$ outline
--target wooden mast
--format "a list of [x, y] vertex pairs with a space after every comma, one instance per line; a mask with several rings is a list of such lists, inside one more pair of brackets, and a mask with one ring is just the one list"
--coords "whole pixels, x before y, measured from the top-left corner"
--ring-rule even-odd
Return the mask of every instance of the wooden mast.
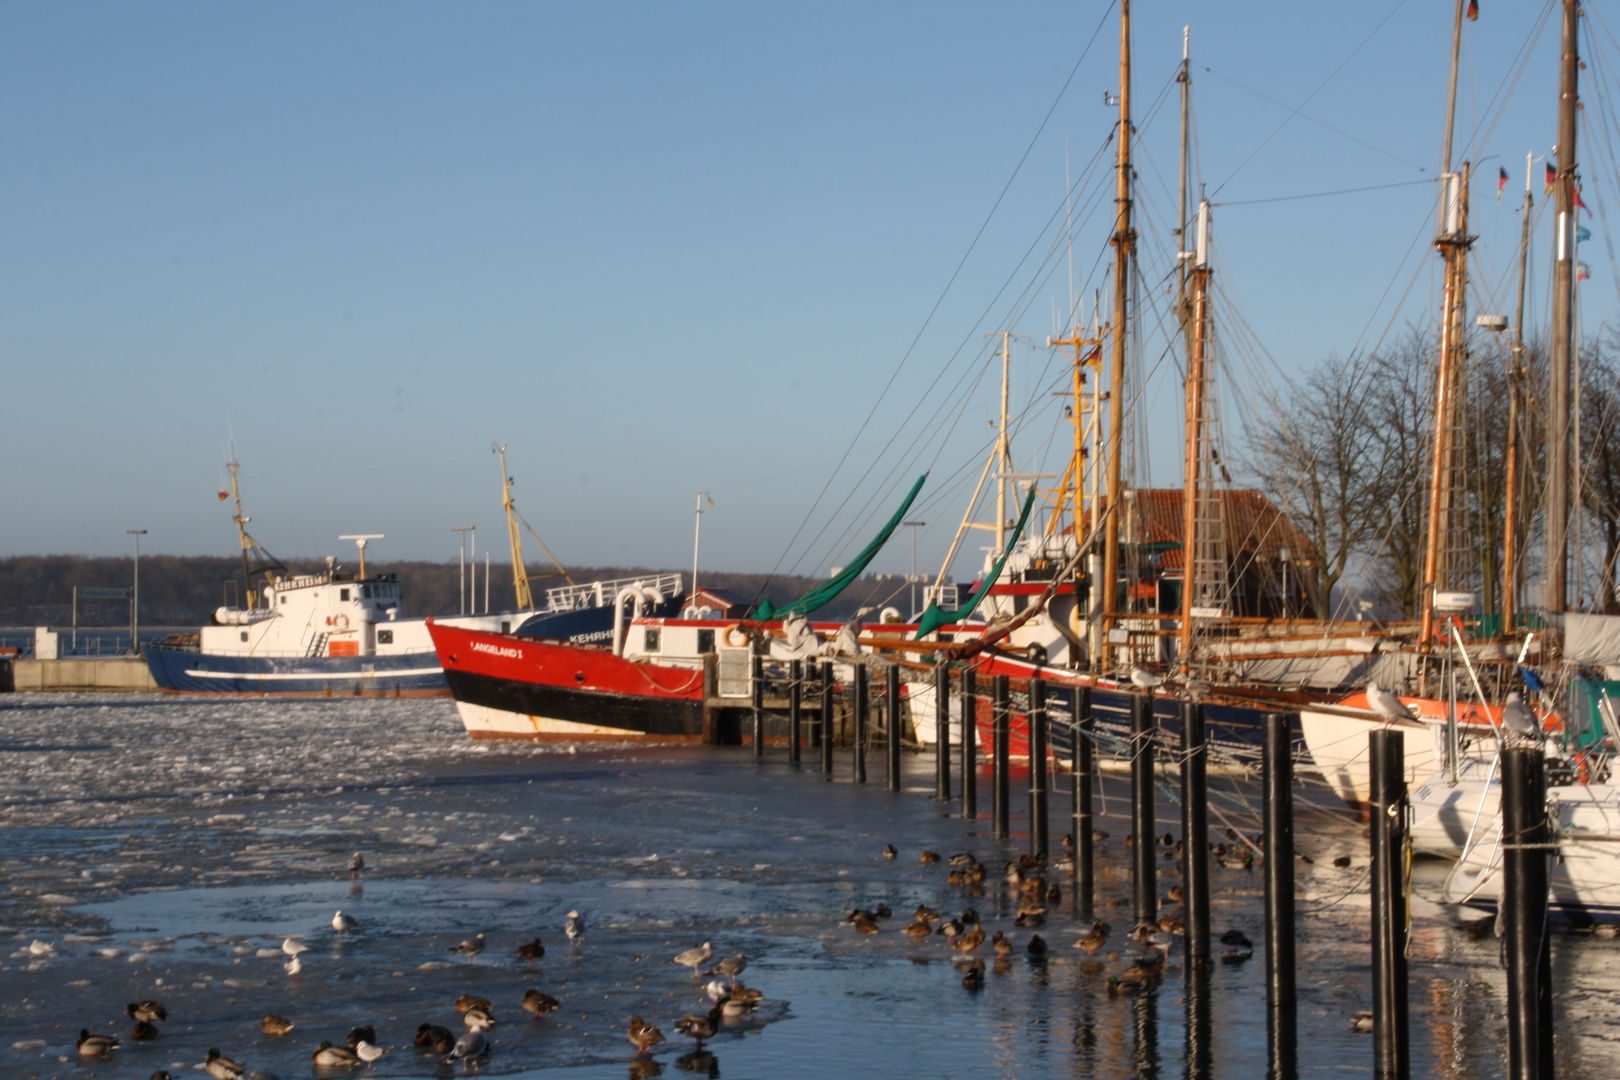
[[1548, 613], [1559, 614], [1567, 608], [1570, 410], [1570, 381], [1574, 331], [1573, 306], [1575, 259], [1576, 114], [1578, 99], [1577, 0], [1563, 0], [1563, 19], [1555, 184], [1556, 256], [1553, 278], [1553, 304], [1549, 363], [1547, 472], [1546, 477], [1546, 584], [1543, 602]]
[[1508, 442], [1505, 461], [1505, 496], [1502, 597], [1502, 635], [1511, 635], [1514, 631], [1517, 583], [1519, 495], [1518, 491], [1519, 423], [1520, 396], [1524, 381], [1525, 342], [1523, 328], [1527, 262], [1532, 206], [1533, 153], [1527, 153], [1526, 179], [1521, 234], [1517, 307], [1514, 326], [1515, 338], [1508, 381], [1509, 399]]
[[1107, 517], [1105, 525], [1104, 560], [1102, 580], [1103, 630], [1100, 668], [1109, 668], [1112, 650], [1109, 638], [1118, 618], [1119, 536], [1121, 485], [1122, 434], [1130, 265], [1134, 242], [1131, 220], [1130, 13], [1129, 0], [1121, 0], [1119, 115], [1117, 141], [1116, 227], [1112, 242], [1115, 251], [1113, 335], [1110, 378], [1107, 465]]
[[1436, 245], [1445, 263], [1440, 346], [1437, 371], [1423, 580], [1421, 585], [1419, 651], [1428, 652], [1433, 645], [1435, 594], [1451, 585], [1451, 549], [1460, 503], [1464, 425], [1461, 406], [1466, 347], [1464, 319], [1467, 278], [1467, 253], [1472, 240], [1467, 236], [1468, 162], [1456, 173], [1452, 172], [1451, 157], [1462, 20], [1464, 16], [1464, 0], [1456, 0], [1451, 65], [1443, 143]]
[[1186, 455], [1183, 516], [1183, 578], [1178, 662], [1184, 675], [1191, 671], [1194, 605], [1207, 606], [1207, 599], [1197, 596], [1200, 565], [1208, 562], [1199, 532], [1200, 508], [1208, 496], [1206, 488], [1214, 482], [1207, 449], [1208, 430], [1206, 421], [1208, 340], [1210, 331], [1208, 241], [1210, 204], [1204, 199], [1199, 206], [1195, 247], [1192, 254], [1195, 261], [1191, 270], [1192, 306], [1186, 386]]

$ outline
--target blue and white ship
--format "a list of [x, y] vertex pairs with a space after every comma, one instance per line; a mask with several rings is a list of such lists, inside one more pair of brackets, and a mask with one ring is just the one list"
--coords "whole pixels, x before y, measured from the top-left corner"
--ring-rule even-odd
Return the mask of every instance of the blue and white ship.
[[[366, 574], [366, 543], [378, 535], [352, 537], [359, 550], [359, 574], [345, 575], [331, 558], [326, 572], [293, 575], [247, 533], [237, 475], [238, 463], [228, 461], [232, 495], [248, 584], [246, 607], [221, 606], [193, 643], [148, 647], [142, 651], [156, 683], [166, 692], [225, 695], [356, 696], [449, 696], [450, 690], [423, 618], [404, 618], [400, 586], [393, 574]], [[504, 461], [502, 452], [503, 498], [512, 534], [517, 610], [441, 618], [439, 624], [585, 645], [610, 643], [617, 611], [628, 603], [631, 615], [675, 616], [683, 600], [682, 577], [678, 573], [567, 585], [547, 590], [543, 608], [532, 603]]]

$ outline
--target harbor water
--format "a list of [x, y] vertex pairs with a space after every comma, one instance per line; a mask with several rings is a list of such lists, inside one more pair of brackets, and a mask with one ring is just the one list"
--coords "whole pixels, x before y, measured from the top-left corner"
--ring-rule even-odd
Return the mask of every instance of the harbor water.
[[[850, 784], [849, 752], [840, 750], [832, 784], [774, 747], [761, 762], [745, 748], [569, 746], [469, 741], [447, 699], [279, 701], [31, 694], [0, 700], [0, 936], [0, 1076], [145, 1078], [158, 1068], [189, 1076], [210, 1049], [283, 1077], [353, 1073], [311, 1067], [313, 1049], [369, 1024], [388, 1053], [369, 1069], [376, 1077], [459, 1075], [411, 1042], [422, 1023], [464, 1031], [451, 1003], [464, 992], [490, 999], [496, 1019], [485, 1075], [554, 1070], [582, 1078], [671, 1075], [948, 1077], [1266, 1075], [1260, 870], [1213, 868], [1213, 931], [1240, 930], [1257, 943], [1254, 959], [1208, 970], [1208, 1031], [1186, 1023], [1193, 993], [1175, 947], [1160, 979], [1123, 982], [1130, 898], [1129, 797], [1123, 774], [1105, 776], [1100, 800], [1097, 913], [1113, 930], [1095, 957], [1073, 946], [1083, 932], [1066, 873], [1048, 873], [1063, 893], [1038, 927], [1015, 927], [1017, 900], [1000, 871], [1028, 842], [1021, 813], [1007, 842], [933, 799], [933, 757], [907, 753], [904, 791], [885, 792], [879, 755], [868, 787]], [[1373, 1045], [1351, 1020], [1370, 1005], [1368, 851], [1360, 824], [1331, 811], [1326, 789], [1303, 782], [1298, 791], [1299, 1074], [1366, 1076]], [[1413, 1075], [1490, 1078], [1505, 1074], [1505, 978], [1491, 922], [1466, 924], [1435, 902], [1444, 866], [1420, 863], [1415, 872], [1410, 992]], [[1620, 1065], [1620, 940], [1562, 933], [1553, 940], [1559, 1074], [1615, 1075]], [[674, 1023], [709, 1008], [701, 979], [670, 957], [708, 941], [719, 957], [746, 954], [742, 982], [763, 992], [764, 1005], [698, 1048]], [[918, 944], [899, 932], [919, 903], [953, 916], [969, 907], [1016, 943], [1012, 956], [956, 952], [938, 934]], [[1257, 782], [1212, 777], [1214, 829], [1258, 833]], [[973, 852], [990, 870], [982, 889], [949, 886], [946, 863], [920, 863], [921, 852]], [[132, 1042], [126, 1003], [157, 998], [169, 1012], [155, 1041]], [[104, 1060], [80, 1059], [74, 1047], [80, 1029], [121, 1036], [124, 1045]], [[632, 1015], [659, 1026], [667, 1041], [638, 1056], [624, 1034]], [[884, 903], [895, 912], [872, 936], [857, 933], [845, 916]], [[534, 1020], [518, 1004], [531, 986], [560, 999], [560, 1009]], [[284, 971], [282, 941], [294, 935], [310, 946], [297, 976]], [[1067, 777], [1052, 800], [1054, 838], [1068, 830]], [[986, 965], [983, 989], [965, 989], [959, 964], [978, 956]], [[572, 945], [561, 931], [569, 910], [582, 911], [589, 931]], [[1159, 832], [1180, 833], [1169, 790], [1158, 807]], [[488, 947], [471, 962], [450, 948], [482, 932]], [[539, 935], [546, 954], [531, 967], [513, 949]], [[294, 1021], [286, 1036], [260, 1031], [267, 1012]], [[1179, 881], [1169, 854], [1161, 858], [1161, 898]], [[1033, 933], [1050, 945], [1044, 960], [1026, 952]], [[339, 908], [357, 921], [348, 933], [331, 928]], [[349, 857], [359, 851], [367, 870], [351, 881]]]

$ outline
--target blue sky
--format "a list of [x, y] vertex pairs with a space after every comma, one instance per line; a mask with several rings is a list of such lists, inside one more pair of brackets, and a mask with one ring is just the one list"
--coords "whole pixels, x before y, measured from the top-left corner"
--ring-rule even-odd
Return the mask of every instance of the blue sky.
[[[979, 468], [994, 405], [984, 332], [1030, 333], [1014, 354], [1020, 468], [1048, 468], [1066, 436], [1045, 383], [1059, 372], [1043, 343], [1070, 297], [1061, 226], [1066, 166], [1078, 182], [1106, 144], [1113, 118], [1101, 95], [1117, 88], [1117, 8], [1085, 4], [3, 4], [0, 8], [0, 336], [5, 384], [0, 397], [0, 553], [124, 553], [127, 528], [149, 528], [142, 550], [229, 554], [236, 538], [215, 492], [233, 435], [256, 536], [283, 557], [343, 553], [338, 533], [383, 532], [375, 557], [454, 558], [453, 525], [478, 524], [481, 549], [500, 536], [499, 477], [489, 443], [506, 441], [519, 506], [560, 558], [577, 564], [690, 565], [693, 492], [713, 490], [702, 563], [719, 569], [823, 571], [858, 547], [912, 477], [932, 464], [918, 549], [924, 563], [943, 552]], [[1175, 76], [1184, 25], [1191, 24], [1198, 175], [1216, 202], [1216, 242], [1235, 400], [1259, 392], [1236, 372], [1289, 373], [1428, 314], [1436, 288], [1430, 180], [1437, 171], [1451, 5], [1411, 1], [1368, 4], [1160, 3], [1133, 12], [1145, 293], [1161, 292], [1174, 246]], [[1525, 151], [1548, 153], [1556, 103], [1556, 17], [1523, 57], [1542, 13], [1489, 0], [1465, 35], [1456, 145], [1481, 165], [1473, 192], [1481, 290], [1500, 289], [1517, 239]], [[1155, 316], [1143, 308], [1143, 483], [1178, 484], [1179, 391]], [[1072, 249], [1076, 292], [1103, 287], [1109, 207], [1105, 169], [1079, 190]], [[1615, 285], [1604, 255], [1584, 288], [1588, 331], [1608, 316]], [[909, 570], [910, 546], [897, 541], [873, 569]], [[1249, 201], [1399, 183], [1360, 194], [1282, 202]], [[1493, 199], [1499, 162], [1514, 176], [1500, 208]], [[1491, 97], [1523, 67], [1499, 116]], [[1244, 409], [1224, 401], [1230, 438]]]

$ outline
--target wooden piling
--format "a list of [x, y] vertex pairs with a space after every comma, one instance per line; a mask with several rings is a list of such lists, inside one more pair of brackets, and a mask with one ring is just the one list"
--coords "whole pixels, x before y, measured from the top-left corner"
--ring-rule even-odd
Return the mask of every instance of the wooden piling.
[[935, 699], [936, 715], [935, 722], [936, 744], [936, 787], [935, 798], [943, 803], [951, 799], [950, 760], [950, 709], [951, 675], [949, 665], [941, 660], [935, 670]]
[[977, 697], [975, 672], [968, 668], [962, 675], [962, 702], [963, 724], [961, 748], [962, 801], [961, 816], [970, 821], [976, 818], [977, 772]]
[[1408, 906], [1405, 857], [1407, 808], [1404, 775], [1404, 737], [1399, 730], [1380, 729], [1370, 732], [1370, 828], [1372, 863], [1373, 1023], [1375, 1080], [1409, 1080], [1409, 1005], [1407, 980]]
[[1509, 1080], [1552, 1080], [1554, 1074], [1549, 935], [1547, 929], [1551, 837], [1547, 828], [1546, 773], [1541, 751], [1531, 746], [1504, 750], [1501, 805], [1503, 854], [1501, 906], [1507, 973]]
[[1082, 686], [1073, 690], [1073, 707], [1071, 717], [1071, 748], [1072, 824], [1074, 848], [1074, 903], [1079, 919], [1089, 919], [1093, 913], [1094, 891], [1093, 811], [1092, 802], [1094, 775], [1093, 717], [1090, 687]]
[[1187, 963], [1195, 968], [1210, 963], [1210, 925], [1207, 768], [1207, 744], [1204, 705], [1187, 700], [1181, 704], [1181, 757], [1183, 868]]
[[899, 666], [891, 663], [886, 672], [885, 694], [886, 748], [886, 771], [887, 787], [890, 792], [901, 792], [901, 683]]
[[1137, 924], [1155, 922], [1157, 918], [1157, 886], [1156, 797], [1154, 787], [1154, 701], [1152, 693], [1133, 694], [1131, 698], [1131, 786], [1134, 854], [1133, 867], [1134, 918]]
[[1010, 689], [1008, 676], [998, 673], [993, 680], [993, 829], [996, 839], [1006, 839], [1010, 833], [1010, 784], [1009, 770], [1010, 748]]
[[789, 673], [789, 761], [798, 766], [801, 760], [801, 708], [802, 702], [801, 697], [804, 665], [802, 660], [796, 658], [790, 662]]
[[1263, 815], [1268, 1054], [1269, 1074], [1275, 1080], [1292, 1080], [1297, 1074], [1297, 1024], [1295, 946], [1295, 904], [1290, 717], [1270, 712], [1263, 718]]
[[1029, 776], [1030, 854], [1043, 859], [1047, 857], [1049, 841], [1048, 792], [1048, 772], [1046, 687], [1043, 679], [1036, 677], [1029, 682], [1029, 706], [1028, 710], [1030, 767]]

